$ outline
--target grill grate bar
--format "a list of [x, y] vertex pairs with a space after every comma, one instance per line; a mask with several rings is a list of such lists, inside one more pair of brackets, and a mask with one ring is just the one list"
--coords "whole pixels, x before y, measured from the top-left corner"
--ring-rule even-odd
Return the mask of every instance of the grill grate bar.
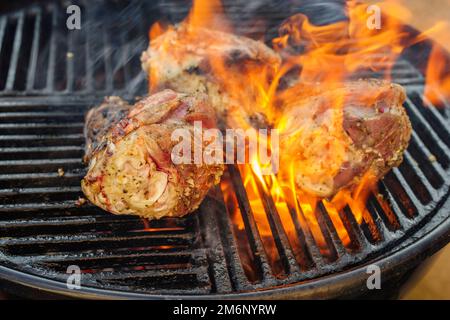
[[119, 39], [120, 39], [123, 50], [121, 51], [123, 52], [120, 58], [123, 74], [124, 79], [123, 81], [123, 85], [121, 85], [125, 88], [128, 83], [129, 85], [131, 78], [131, 73], [129, 60], [131, 56], [131, 53], [130, 44], [127, 39], [128, 37], [126, 33], [127, 33], [127, 29], [125, 27], [121, 26], [120, 30], [118, 31]]
[[29, 220], [33, 218], [40, 219], [46, 219], [59, 218], [63, 219], [67, 217], [71, 217], [75, 216], [82, 217], [93, 217], [95, 218], [103, 215], [104, 217], [104, 212], [98, 208], [88, 204], [81, 206], [76, 206], [74, 202], [75, 201], [71, 201], [73, 207], [52, 207], [45, 208], [39, 207], [33, 208], [26, 204], [24, 210], [20, 211], [8, 210], [1, 210], [7, 207], [13, 207], [10, 205], [4, 205], [0, 207], [1, 216], [1, 220], [12, 219], [18, 219]]
[[398, 218], [398, 214], [397, 214], [388, 208], [384, 208], [382, 201], [384, 200], [381, 194], [376, 195], [372, 193], [369, 197], [368, 201], [372, 206], [378, 216], [383, 220], [384, 226], [388, 229], [390, 233], [394, 233], [398, 230], [403, 229]]
[[329, 250], [333, 252], [333, 255], [336, 259], [345, 255], [346, 254], [346, 250], [340, 238], [339, 237], [335, 227], [322, 201], [318, 202], [318, 210], [316, 210], [316, 215], [318, 223], [321, 227], [322, 233], [328, 244]]
[[109, 15], [107, 18], [108, 24], [102, 26], [101, 31], [102, 29], [103, 49], [103, 53], [102, 55], [104, 60], [105, 70], [105, 76], [106, 88], [105, 88], [107, 92], [112, 92], [114, 87], [113, 82], [113, 77], [112, 56], [111, 58], [112, 53], [111, 38], [110, 40], [109, 30], [106, 29], [106, 25], [112, 25], [111, 17]]
[[[418, 145], [419, 150], [423, 152], [425, 156], [429, 161], [426, 165], [430, 166], [437, 172], [438, 176], [446, 178], [448, 175], [443, 167], [436, 161], [432, 160], [434, 156], [429, 149], [420, 138], [414, 130], [412, 134], [411, 140]], [[426, 171], [425, 167], [422, 171]]]
[[60, 112], [78, 113], [82, 114], [85, 110], [85, 106], [83, 105], [63, 101], [60, 97], [55, 103], [55, 101], [51, 102], [46, 100], [47, 99], [52, 99], [52, 96], [46, 96], [45, 101], [34, 100], [37, 102], [33, 104], [33, 100], [29, 100], [25, 105], [22, 101], [12, 105], [7, 103], [8, 99], [3, 99], [0, 103], [0, 112], [11, 112], [22, 113], [25, 115], [31, 112], [37, 112], [44, 113], [53, 112], [62, 113]]
[[[70, 252], [62, 254], [40, 255], [21, 257], [20, 260], [24, 263], [35, 264], [33, 263], [48, 264], [54, 264], [56, 268], [60, 262], [66, 265], [81, 263], [84, 267], [82, 268], [95, 266], [95, 264], [99, 264], [103, 261], [117, 261], [118, 264], [124, 260], [129, 261], [133, 259], [146, 260], [153, 260], [157, 263], [159, 258], [162, 261], [176, 261], [183, 260], [187, 262], [192, 259], [192, 255], [204, 254], [205, 250], [203, 249], [187, 250], [183, 249], [172, 252], [169, 250], [165, 250], [146, 252], [145, 250], [139, 251], [131, 251], [130, 248], [122, 248], [127, 252], [120, 252], [119, 248], [113, 251], [109, 250], [93, 253], [92, 251], [82, 252]], [[196, 253], [197, 250], [201, 253]]]
[[207, 271], [205, 267], [190, 268], [187, 271], [186, 268], [181, 268], [177, 270], [170, 270], [170, 272], [163, 270], [151, 270], [131, 272], [102, 272], [91, 275], [91, 279], [99, 280], [100, 281], [105, 282], [109, 280], [120, 280], [132, 278], [148, 278], [163, 277], [179, 275], [192, 275], [197, 276], [202, 274], [207, 276]]
[[82, 176], [78, 174], [72, 174], [68, 173], [63, 177], [59, 176], [57, 173], [53, 174], [49, 173], [50, 174], [45, 174], [41, 177], [35, 176], [31, 178], [27, 179], [22, 177], [3, 175], [0, 178], [0, 188], [7, 188], [12, 187], [20, 189], [24, 188], [35, 187], [41, 187], [45, 188], [53, 186], [75, 186], [79, 185]]
[[219, 293], [230, 292], [233, 288], [230, 276], [228, 272], [227, 262], [225, 256], [224, 249], [220, 234], [223, 231], [218, 229], [218, 224], [216, 218], [216, 209], [206, 203], [201, 205], [199, 215], [195, 217], [198, 217], [200, 230], [203, 230], [202, 234], [203, 246], [211, 248], [206, 254], [208, 261], [208, 270], [212, 281], [213, 291]]
[[87, 32], [87, 51], [86, 55], [87, 67], [87, 91], [92, 92], [96, 90], [100, 91], [105, 88], [101, 86], [103, 81], [106, 79], [105, 70], [103, 69], [104, 65], [104, 60], [103, 55], [104, 51], [101, 45], [103, 45], [103, 38], [98, 37], [98, 39], [94, 38], [94, 34], [102, 35], [102, 25], [98, 23], [97, 19], [96, 19], [91, 10], [87, 10], [87, 19], [92, 22], [90, 26], [91, 32]]
[[[56, 225], [59, 222], [64, 224], [66, 220], [69, 224], [72, 221], [84, 221], [88, 220], [100, 223], [121, 223], [134, 222], [139, 223], [142, 229], [130, 230], [130, 232], [140, 232], [148, 229], [152, 232], [165, 231], [193, 230], [193, 225], [190, 220], [179, 219], [175, 218], [162, 220], [157, 220], [151, 221], [151, 225], [147, 225], [148, 221], [135, 216], [127, 215], [105, 215], [103, 210], [93, 205], [87, 204], [81, 207], [76, 207], [71, 209], [77, 209], [83, 212], [75, 212], [78, 213], [65, 217], [53, 217], [49, 216], [48, 219], [26, 219], [30, 223], [51, 223]], [[85, 212], [85, 216], [81, 214]], [[14, 224], [14, 220], [10, 222]]]
[[152, 285], [154, 286], [154, 290], [158, 290], [164, 280], [165, 284], [171, 286], [177, 283], [173, 282], [184, 281], [189, 281], [183, 285], [192, 285], [195, 293], [208, 293], [210, 290], [210, 286], [206, 268], [205, 266], [192, 267], [187, 269], [183, 266], [179, 269], [167, 270], [150, 270], [130, 272], [101, 272], [89, 275], [89, 280], [98, 282], [99, 283], [108, 283], [118, 281], [118, 283], [129, 282], [130, 280], [145, 281], [147, 290], [151, 291]]
[[90, 250], [106, 248], [106, 246], [112, 246], [116, 247], [120, 246], [135, 247], [152, 246], [150, 247], [188, 245], [192, 244], [195, 239], [195, 235], [191, 232], [179, 234], [153, 234], [142, 232], [142, 234], [122, 231], [122, 232], [91, 232], [77, 234], [76, 236], [70, 235], [42, 235], [19, 237], [11, 239], [0, 239], [0, 244], [6, 252], [9, 252], [14, 255], [20, 253], [21, 255], [34, 254], [41, 254], [45, 252], [63, 252], [67, 250]]
[[[243, 264], [239, 255], [239, 251], [233, 238], [232, 227], [232, 222], [228, 214], [223, 214], [228, 211], [223, 201], [218, 201], [217, 205], [217, 209], [213, 211], [215, 215], [215, 219], [218, 223], [219, 232], [219, 236], [222, 240], [222, 243], [224, 247], [224, 254], [230, 275], [231, 285], [234, 290], [244, 290], [252, 288], [250, 282], [243, 269]], [[220, 200], [224, 198], [223, 194], [220, 188], [216, 186], [216, 193]], [[254, 270], [258, 273], [262, 270]], [[206, 203], [204, 206], [209, 207]], [[256, 268], [261, 265], [257, 265]]]
[[75, 37], [73, 32], [69, 32], [67, 42], [68, 40], [68, 51], [66, 57], [66, 68], [67, 80], [66, 91], [69, 93], [73, 92], [74, 90], [75, 83], [74, 64], [75, 63], [73, 55], [74, 49], [74, 37]]
[[339, 214], [344, 225], [345, 225], [350, 238], [352, 239], [352, 244], [357, 244], [358, 248], [361, 252], [365, 252], [370, 251], [371, 245], [368, 240], [365, 236], [360, 227], [351, 209], [348, 205], [343, 208], [343, 210], [339, 211]]
[[[81, 187], [77, 186], [75, 187], [66, 187], [60, 188], [62, 187], [42, 188], [25, 188], [21, 190], [20, 191], [21, 194], [30, 194], [34, 193], [38, 194], [45, 193], [56, 193], [75, 192], [79, 192]], [[0, 195], [14, 194], [18, 194], [17, 190], [13, 188], [9, 189], [0, 189]]]
[[[68, 217], [64, 218], [58, 217], [53, 219], [49, 218], [44, 220], [42, 219], [35, 219], [19, 220], [19, 219], [7, 221], [2, 220], [2, 225], [0, 228], [8, 228], [12, 229], [19, 228], [28, 228], [54, 226], [60, 225], [63, 226], [72, 226], [88, 224], [95, 223], [110, 223], [115, 221], [113, 220], [103, 221], [99, 221], [97, 217], [89, 216], [84, 217]], [[135, 222], [139, 222], [139, 220], [134, 220]]]
[[67, 200], [71, 200], [76, 199], [80, 196], [82, 196], [81, 190], [79, 186], [71, 187], [64, 186], [62, 187], [36, 188], [20, 188], [0, 189], [0, 199], [1, 203], [5, 204], [9, 204], [13, 203], [17, 205], [22, 204], [41, 201], [44, 202], [59, 202]]
[[[92, 32], [87, 32], [86, 35], [85, 55], [86, 59], [85, 59], [86, 81], [86, 85], [85, 90], [88, 91], [93, 91], [93, 74], [94, 64], [92, 59], [93, 55], [91, 54], [92, 48], [93, 36]], [[89, 22], [93, 20], [89, 17], [90, 13], [90, 10], [87, 11], [88, 18]]]
[[[44, 217], [34, 216], [24, 218], [10, 219], [12, 218], [2, 216], [2, 227], [7, 228], [15, 229], [23, 228], [55, 226], [60, 225], [65, 226], [94, 224], [98, 226], [109, 224], [114, 228], [121, 227], [121, 223], [128, 226], [128, 231], [136, 233], [148, 232], [155, 234], [166, 232], [178, 233], [186, 231], [193, 232], [195, 229], [193, 225], [184, 221], [177, 221], [171, 220], [157, 223], [153, 223], [151, 228], [146, 228], [144, 220], [138, 218], [133, 216], [120, 216], [116, 215], [112, 216], [105, 216], [101, 209], [92, 206], [90, 213], [86, 210], [84, 211], [85, 215], [75, 210], [69, 215], [53, 215], [49, 214]], [[82, 210], [83, 208], [76, 208]], [[120, 225], [115, 226], [116, 223]]]
[[[109, 221], [101, 220], [101, 217], [98, 218], [87, 216], [84, 218], [74, 219], [60, 218], [47, 221], [37, 220], [18, 220], [22, 225], [17, 222], [12, 221], [3, 221], [0, 230], [14, 236], [18, 236], [22, 237], [36, 235], [54, 235], [56, 236], [69, 235], [75, 232], [92, 232], [94, 231], [98, 233], [108, 232], [112, 230], [115, 232], [119, 231], [123, 232], [128, 231], [135, 233], [143, 232], [137, 230], [143, 230], [142, 221], [138, 220], [128, 220], [123, 221], [113, 220]], [[153, 231], [146, 230], [147, 233], [154, 235], [160, 234], [171, 235], [182, 234], [192, 230], [181, 228], [159, 228]]]
[[51, 172], [47, 173], [37, 173], [15, 174], [0, 174], [0, 181], [15, 180], [31, 180], [35, 179], [37, 180], [41, 179], [56, 178], [61, 178], [59, 179], [68, 178], [77, 178], [82, 179], [84, 175], [79, 173], [73, 173], [69, 172], [64, 174], [64, 176], [59, 176], [57, 172]]
[[392, 210], [392, 211], [396, 213], [396, 217], [399, 223], [401, 229], [406, 230], [412, 226], [413, 222], [411, 219], [411, 217], [406, 214], [403, 214], [404, 210], [400, 207], [401, 203], [397, 196], [395, 196], [387, 186], [385, 180], [381, 180], [378, 185], [380, 192], [387, 201]]
[[[425, 108], [432, 114], [435, 119], [432, 120], [436, 121], [437, 120], [440, 124], [442, 128], [447, 128], [447, 132], [448, 130], [448, 125], [450, 124], [450, 120], [447, 118], [446, 120], [443, 116], [431, 102], [424, 96], [417, 93], [417, 94], [422, 100]], [[442, 108], [444, 107], [439, 107], [442, 111], [446, 111], [447, 110]]]
[[432, 201], [436, 201], [437, 200], [437, 196], [435, 191], [435, 188], [431, 185], [429, 181], [425, 175], [423, 170], [415, 161], [409, 151], [405, 151], [404, 156], [405, 159], [411, 164], [415, 170], [416, 168], [415, 173], [417, 174], [426, 190], [430, 195], [432, 199]]
[[298, 204], [298, 200], [294, 200], [297, 201], [298, 212], [294, 209], [290, 207], [291, 214], [294, 218], [293, 220], [296, 226], [297, 230], [297, 234], [304, 234], [305, 245], [308, 250], [308, 256], [312, 259], [313, 265], [317, 268], [322, 268], [326, 264], [324, 258], [324, 257], [321, 253], [318, 245], [307, 222], [303, 211], [300, 205]]
[[377, 209], [374, 202], [373, 195], [371, 197], [370, 195], [366, 205], [369, 213], [372, 219], [372, 220], [376, 227], [375, 231], [377, 234], [375, 238], [377, 243], [378, 242], [388, 241], [392, 239], [392, 233], [388, 230], [386, 222], [382, 217], [378, 210]]
[[68, 158], [66, 159], [42, 159], [20, 160], [0, 160], [0, 167], [3, 166], [11, 166], [9, 167], [25, 165], [23, 166], [25, 166], [29, 165], [35, 167], [39, 167], [47, 165], [55, 165], [55, 167], [59, 165], [70, 164], [79, 164], [81, 168], [82, 164], [82, 163], [81, 159], [77, 158]]
[[57, 121], [60, 122], [66, 122], [79, 121], [84, 119], [83, 114], [75, 112], [70, 113], [58, 112], [30, 112], [26, 113], [22, 112], [2, 112], [0, 123], [6, 123], [14, 121], [21, 122], [25, 122], [30, 120], [28, 119], [32, 119], [37, 122], [38, 120], [44, 122], [53, 122]]
[[[71, 134], [63, 135], [65, 134], [60, 135], [44, 134], [37, 134], [33, 135], [2, 135], [0, 136], [0, 140], [22, 140], [20, 141], [29, 140], [34, 141], [38, 139], [46, 139], [50, 140], [55, 139], [76, 139], [83, 138], [85, 137], [81, 134]], [[79, 148], [83, 148], [78, 145], [73, 145]]]
[[[437, 88], [430, 88], [430, 93], [431, 91], [433, 95], [437, 97], [438, 101], [438, 107], [441, 107], [440, 111], [445, 119], [449, 119], [446, 121], [450, 122], [450, 113], [449, 115], [450, 104], [446, 97], [444, 97], [444, 94]], [[425, 97], [421, 97], [424, 98], [429, 105], [434, 107], [434, 105]]]
[[[327, 229], [326, 223], [323, 217], [324, 212], [327, 213], [323, 206], [322, 202], [318, 202], [317, 207], [313, 214], [318, 224], [321, 233], [325, 242], [323, 245], [323, 249], [327, 252], [326, 255], [327, 260], [331, 261], [335, 261], [338, 257], [334, 241], [331, 237], [331, 235]], [[339, 242], [336, 238], [336, 244]]]
[[422, 115], [415, 105], [410, 99], [408, 96], [406, 100], [407, 104], [406, 109], [412, 111], [414, 116], [418, 119], [419, 119], [420, 123], [426, 130], [428, 134], [430, 134], [434, 142], [436, 143], [443, 153], [448, 154], [450, 153], [450, 149], [447, 147], [446, 143], [450, 144], [450, 141], [446, 141], [445, 144], [441, 139], [439, 135], [435, 132], [431, 126]]
[[296, 210], [286, 203], [296, 234], [298, 238], [298, 242], [300, 247], [300, 252], [296, 253], [300, 260], [299, 264], [300, 268], [307, 270], [313, 267], [314, 263], [313, 258], [311, 255], [311, 250], [313, 253], [315, 249], [318, 256], [320, 250], [316, 246], [315, 242], [311, 240], [313, 239], [308, 239], [300, 223], [297, 215]]
[[243, 219], [249, 241], [253, 252], [258, 252], [259, 254], [256, 258], [257, 263], [259, 261], [261, 266], [263, 281], [274, 281], [271, 270], [269, 265], [267, 256], [255, 221], [253, 215], [245, 189], [238, 169], [231, 165], [227, 167], [235, 192], [236, 192], [241, 214]]
[[[136, 13], [139, 18], [137, 23], [136, 30], [139, 35], [147, 35], [143, 37], [142, 36], [134, 39], [136, 46], [134, 52], [134, 56], [131, 61], [130, 60], [134, 76], [134, 79], [126, 87], [126, 92], [130, 91], [134, 95], [139, 94], [139, 92], [147, 92], [147, 81], [146, 76], [141, 67], [140, 58], [142, 52], [147, 49], [148, 42], [147, 37], [149, 30], [151, 24], [148, 24], [149, 20], [144, 14], [145, 10], [141, 2]], [[149, 4], [150, 8], [146, 8], [153, 11], [158, 12], [158, 6], [153, 4]], [[133, 29], [130, 29], [129, 35], [131, 38], [131, 33]], [[154, 22], [160, 18], [151, 21]]]
[[0, 148], [0, 155], [3, 159], [7, 160], [11, 160], [15, 159], [19, 156], [24, 159], [40, 159], [50, 157], [48, 156], [58, 158], [83, 156], [83, 149], [78, 147], [72, 146], [64, 147], [42, 147], [42, 149], [37, 148], [37, 149], [28, 150], [21, 148]]
[[12, 90], [13, 88], [16, 75], [17, 65], [20, 54], [19, 54], [23, 36], [23, 32], [24, 22], [25, 16], [24, 11], [20, 11], [17, 18], [17, 24], [14, 39], [13, 49], [9, 69], [5, 89], [8, 91]]
[[415, 172], [413, 164], [410, 159], [405, 153], [402, 164], [398, 167], [400, 175], [403, 175], [404, 180], [408, 183], [410, 187], [416, 196], [423, 205], [426, 205], [432, 201], [432, 196], [429, 191], [425, 186], [421, 179], [419, 171]]
[[0, 20], [0, 52], [2, 52], [4, 45], [4, 39], [6, 30], [7, 22], [8, 17], [1, 17]]
[[413, 205], [416, 209], [416, 211], [422, 211], [423, 207], [423, 206], [419, 199], [418, 199], [408, 183], [406, 178], [403, 177], [398, 168], [393, 168], [391, 172], [395, 177], [398, 181], [408, 196]]
[[42, 11], [40, 7], [37, 7], [35, 17], [36, 17], [34, 26], [32, 46], [29, 65], [27, 77], [26, 88], [27, 91], [31, 91], [34, 87], [36, 70], [37, 68], [37, 64], [39, 52], [39, 45], [41, 33], [41, 28], [40, 28], [42, 21]]
[[56, 129], [60, 130], [68, 127], [73, 128], [80, 128], [82, 129], [84, 127], [84, 123], [80, 122], [75, 122], [77, 123], [59, 124], [35, 123], [10, 123], [0, 124], [0, 129], [5, 129], [9, 132], [13, 129], [34, 129], [38, 130], [47, 129]]
[[36, 211], [50, 209], [60, 209], [62, 210], [72, 208], [77, 205], [75, 200], [66, 200], [64, 201], [59, 201], [55, 203], [49, 203], [51, 202], [43, 203], [30, 203], [10, 204], [6, 204], [0, 205], [0, 213], [7, 212], [17, 212], [32, 211]]
[[79, 158], [69, 158], [65, 159], [42, 159], [20, 160], [0, 160], [0, 169], [2, 172], [19, 173], [26, 173], [49, 172], [57, 172], [58, 168], [63, 168], [67, 171], [69, 169], [75, 169], [82, 168], [83, 164]]
[[278, 212], [271, 196], [267, 194], [267, 193], [260, 180], [254, 174], [254, 177], [259, 193], [262, 202], [266, 213], [267, 219], [269, 223], [272, 235], [274, 240], [283, 265], [284, 269], [287, 274], [292, 273], [296, 274], [300, 271], [297, 263], [292, 251], [291, 245], [285, 232]]
[[[449, 127], [450, 121], [443, 118], [446, 110], [441, 107], [437, 107], [433, 106], [426, 96], [421, 94], [417, 92], [413, 92], [410, 96], [411, 101], [414, 103], [417, 109], [424, 117], [428, 122], [433, 124], [434, 131], [440, 135], [442, 140], [446, 143], [450, 138], [450, 131]], [[450, 147], [450, 143], [446, 145]]]

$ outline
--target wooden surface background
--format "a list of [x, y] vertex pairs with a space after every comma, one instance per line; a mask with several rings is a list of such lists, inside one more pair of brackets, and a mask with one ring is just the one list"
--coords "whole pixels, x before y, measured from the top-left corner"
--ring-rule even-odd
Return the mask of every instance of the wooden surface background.
[[413, 286], [402, 293], [400, 297], [401, 299], [410, 300], [424, 300], [441, 299], [450, 300], [450, 243], [442, 250], [438, 252], [431, 263], [431, 267], [422, 274], [418, 273], [418, 282]]
[[394, 0], [382, 1], [368, 0], [364, 2], [379, 5], [382, 14], [392, 15], [404, 23], [412, 26], [416, 29], [425, 33], [439, 43], [450, 52], [450, 0]]

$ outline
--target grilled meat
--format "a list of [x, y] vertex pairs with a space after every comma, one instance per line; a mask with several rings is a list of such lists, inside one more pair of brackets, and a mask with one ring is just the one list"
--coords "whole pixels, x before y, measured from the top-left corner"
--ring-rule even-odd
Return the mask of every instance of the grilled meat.
[[378, 180], [393, 167], [401, 163], [403, 153], [407, 146], [411, 135], [411, 125], [402, 105], [405, 99], [405, 92], [401, 86], [384, 81], [374, 80], [362, 80], [334, 85], [321, 85], [299, 84], [280, 94], [278, 103], [282, 108], [283, 115], [276, 126], [281, 130], [280, 145], [280, 163], [294, 159], [296, 184], [302, 189], [314, 195], [329, 198], [342, 188], [356, 185], [365, 174], [371, 174]]
[[[172, 28], [150, 42], [148, 49], [141, 56], [142, 67], [149, 75], [150, 92], [154, 92], [164, 88], [170, 88], [180, 92], [195, 93], [200, 92], [208, 94], [213, 106], [222, 120], [229, 114], [247, 119], [255, 112], [255, 102], [262, 101], [261, 87], [268, 87], [281, 63], [280, 56], [262, 42], [244, 37], [217, 31], [181, 25]], [[248, 81], [253, 77], [255, 81]]]
[[[119, 98], [109, 98], [102, 104], [88, 113], [85, 130], [88, 144], [86, 157], [89, 161], [89, 169], [82, 182], [82, 190], [91, 202], [105, 210], [117, 214], [133, 214], [148, 218], [159, 218], [167, 216], [182, 216], [196, 209], [204, 198], [211, 186], [217, 183], [223, 171], [222, 164], [174, 164], [171, 159], [172, 148], [178, 143], [170, 138], [175, 129], [187, 129], [192, 135], [195, 121], [202, 121], [202, 128], [210, 128], [215, 126], [214, 113], [206, 96], [200, 94], [194, 95], [180, 94], [170, 90], [165, 90], [157, 94], [144, 98], [133, 106], [129, 106]], [[192, 139], [192, 151], [200, 141]], [[123, 117], [114, 114], [117, 112], [127, 114]]]

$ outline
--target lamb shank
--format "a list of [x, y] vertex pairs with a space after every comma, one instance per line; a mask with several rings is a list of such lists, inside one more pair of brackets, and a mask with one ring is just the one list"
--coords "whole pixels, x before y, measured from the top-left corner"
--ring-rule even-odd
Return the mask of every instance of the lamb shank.
[[[146, 97], [132, 106], [116, 96], [107, 98], [100, 106], [89, 111], [87, 115], [85, 131], [87, 143], [85, 160], [89, 162], [89, 169], [82, 182], [82, 190], [91, 202], [105, 210], [117, 214], [133, 214], [148, 218], [159, 218], [167, 216], [182, 216], [196, 209], [212, 186], [218, 182], [223, 171], [223, 164], [174, 164], [170, 156], [176, 141], [170, 138], [175, 129], [185, 129], [192, 134], [194, 121], [200, 121], [204, 129], [215, 127], [215, 118], [207, 97], [201, 94], [191, 95], [177, 93], [171, 90], [164, 90], [157, 94]], [[203, 143], [193, 139], [192, 144]]]

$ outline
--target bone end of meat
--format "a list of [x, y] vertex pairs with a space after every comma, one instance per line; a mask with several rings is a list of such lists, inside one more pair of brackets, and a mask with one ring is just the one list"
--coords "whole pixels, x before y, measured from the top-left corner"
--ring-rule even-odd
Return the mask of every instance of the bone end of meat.
[[296, 85], [280, 95], [285, 97], [284, 108], [286, 120], [284, 138], [281, 142], [281, 147], [290, 152], [280, 162], [294, 160], [296, 172], [295, 180], [297, 185], [306, 192], [321, 197], [331, 197], [341, 189], [356, 186], [366, 174], [370, 173], [376, 180], [380, 179], [391, 169], [401, 163], [411, 135], [411, 125], [403, 105], [406, 96], [403, 88], [399, 85], [385, 81], [369, 79], [350, 82], [323, 87], [319, 85], [305, 84]]
[[[203, 95], [192, 96], [165, 90], [160, 93], [147, 97], [129, 108], [126, 116], [121, 119], [107, 131], [95, 149], [88, 155], [89, 161], [88, 171], [81, 184], [83, 192], [92, 203], [107, 211], [116, 214], [131, 214], [151, 219], [182, 216], [197, 209], [211, 187], [219, 182], [224, 169], [222, 164], [174, 164], [171, 159], [171, 152], [177, 141], [172, 141], [171, 134], [177, 129], [193, 130], [193, 121], [202, 121], [207, 129], [215, 123], [213, 112], [206, 99]], [[87, 121], [86, 132], [90, 133], [92, 122]], [[105, 102], [97, 108], [106, 109]]]

